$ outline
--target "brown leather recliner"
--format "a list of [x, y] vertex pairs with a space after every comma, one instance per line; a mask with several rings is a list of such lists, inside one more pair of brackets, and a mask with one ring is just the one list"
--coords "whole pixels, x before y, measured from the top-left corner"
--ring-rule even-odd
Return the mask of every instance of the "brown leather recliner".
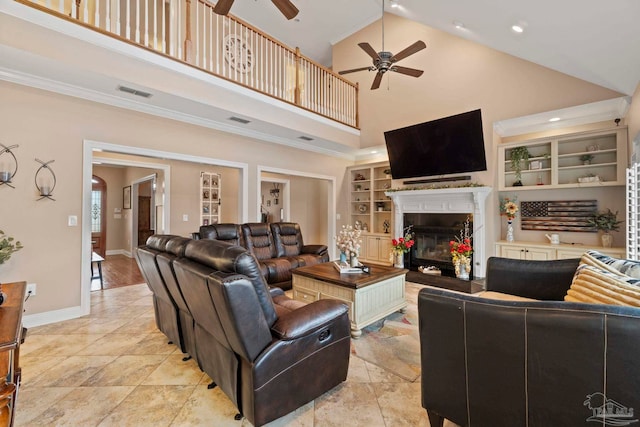
[[156, 255], [156, 261], [166, 287], [177, 307], [179, 319], [179, 327], [186, 352], [198, 362], [196, 349], [194, 325], [194, 320], [187, 306], [181, 291], [178, 285], [173, 266], [173, 261], [178, 258], [184, 256], [187, 243], [192, 239], [181, 237], [175, 237], [167, 242], [165, 252], [161, 252]]
[[220, 224], [213, 224], [199, 227], [199, 237], [202, 239], [209, 239], [221, 241], [245, 247], [241, 226], [239, 224], [224, 223]]
[[167, 336], [169, 340], [179, 346], [184, 353], [187, 353], [187, 348], [184, 341], [179, 323], [178, 308], [173, 298], [168, 290], [159, 270], [156, 260], [156, 255], [165, 251], [167, 243], [171, 240], [180, 236], [170, 235], [152, 235], [147, 240], [146, 245], [134, 248], [134, 254], [140, 270], [143, 275], [148, 286], [153, 294], [153, 299], [156, 324], [159, 330]]
[[490, 258], [487, 265], [487, 290], [510, 293], [540, 301], [498, 301], [432, 288], [420, 289], [418, 301], [422, 373], [422, 406], [427, 409], [431, 427], [441, 427], [445, 418], [463, 426], [484, 426], [501, 427], [524, 426], [534, 427], [596, 425], [633, 425], [640, 418], [633, 412], [640, 407], [640, 366], [637, 362], [638, 344], [640, 340], [640, 308], [552, 301], [566, 294], [579, 260], [534, 261]]
[[244, 248], [213, 240], [195, 240], [188, 243], [184, 257], [174, 260], [174, 267], [179, 285], [196, 323], [196, 349], [204, 370], [215, 381], [250, 422], [259, 426], [285, 415], [327, 391], [346, 379], [350, 349], [349, 323], [347, 305], [335, 300], [322, 300], [306, 305], [294, 301], [288, 305], [282, 291], [275, 291], [275, 298], [264, 280], [256, 258]]

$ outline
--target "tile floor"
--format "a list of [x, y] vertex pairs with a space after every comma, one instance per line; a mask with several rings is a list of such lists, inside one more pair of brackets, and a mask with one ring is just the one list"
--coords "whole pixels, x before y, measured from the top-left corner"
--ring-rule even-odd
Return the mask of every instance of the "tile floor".
[[[175, 345], [168, 345], [166, 337], [156, 329], [150, 292], [145, 284], [92, 292], [91, 316], [29, 329], [26, 343], [20, 348], [23, 379], [17, 406], [16, 426], [25, 426], [227, 426], [240, 427], [251, 426], [247, 420], [235, 421], [236, 409], [219, 389], [208, 390], [207, 385], [211, 380], [200, 371], [193, 360], [182, 362], [183, 355]], [[299, 409], [273, 422], [268, 426], [361, 426], [365, 427], [429, 426], [426, 413], [420, 406], [420, 379], [410, 382], [352, 355], [347, 381]]]

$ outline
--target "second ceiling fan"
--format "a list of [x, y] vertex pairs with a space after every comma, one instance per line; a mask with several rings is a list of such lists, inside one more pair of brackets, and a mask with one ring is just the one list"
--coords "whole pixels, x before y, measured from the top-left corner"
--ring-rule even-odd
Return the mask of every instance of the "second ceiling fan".
[[[299, 12], [295, 5], [289, 0], [271, 0], [284, 16], [289, 20], [293, 19]], [[227, 15], [235, 0], [218, 0], [213, 10], [216, 14], [223, 15]]]
[[373, 66], [362, 67], [338, 72], [341, 75], [349, 73], [368, 70], [369, 71], [377, 71], [371, 87], [372, 90], [379, 88], [383, 75], [388, 71], [396, 72], [414, 77], [419, 77], [423, 74], [423, 70], [421, 70], [395, 65], [395, 63], [426, 48], [426, 44], [422, 41], [417, 41], [395, 55], [391, 52], [384, 50], [384, 0], [382, 0], [382, 51], [376, 52], [369, 43], [364, 42], [357, 45], [366, 52], [373, 60]]

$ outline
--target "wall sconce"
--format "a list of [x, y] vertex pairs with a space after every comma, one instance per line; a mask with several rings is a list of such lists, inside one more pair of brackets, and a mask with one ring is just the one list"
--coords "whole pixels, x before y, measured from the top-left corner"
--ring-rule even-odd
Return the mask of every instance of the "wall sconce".
[[[36, 158], [35, 161], [41, 164], [41, 165], [36, 172], [34, 180], [35, 181], [35, 185], [39, 192], [40, 197], [37, 201], [47, 198], [51, 200], [56, 201], [51, 196], [56, 185], [56, 177], [53, 171], [49, 166], [49, 164], [53, 163], [55, 160], [44, 162]], [[48, 171], [48, 174], [44, 173]]]
[[[2, 147], [2, 150], [0, 150], [0, 185], [4, 184], [12, 188], [16, 188], [11, 184], [12, 179], [17, 172], [18, 166], [17, 160], [14, 154], [11, 150], [18, 147], [18, 145], [6, 146], [0, 143], [0, 147]], [[1, 157], [6, 154], [4, 158]]]

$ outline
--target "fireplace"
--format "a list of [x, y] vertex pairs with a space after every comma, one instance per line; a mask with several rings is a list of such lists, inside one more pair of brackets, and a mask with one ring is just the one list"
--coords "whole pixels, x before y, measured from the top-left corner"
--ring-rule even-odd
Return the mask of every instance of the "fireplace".
[[[421, 266], [434, 266], [440, 269], [443, 275], [450, 276], [455, 276], [450, 253], [449, 242], [461, 237], [460, 232], [464, 229], [466, 220], [469, 219], [469, 230], [473, 230], [472, 214], [454, 213], [405, 213], [403, 217], [403, 224], [405, 228], [411, 225], [415, 243], [406, 257], [405, 267], [415, 271]], [[473, 256], [471, 266], [472, 264], [471, 277], [473, 277]]]
[[[485, 204], [488, 194], [493, 190], [489, 187], [464, 187], [436, 189], [394, 191], [386, 193], [394, 202], [394, 236], [402, 236], [405, 225], [405, 214], [441, 214], [448, 215], [457, 214], [461, 216], [452, 216], [453, 220], [443, 225], [437, 223], [430, 225], [435, 228], [427, 231], [432, 237], [425, 236], [420, 256], [428, 255], [425, 259], [434, 261], [417, 261], [419, 265], [414, 265], [410, 259], [406, 262], [416, 269], [421, 265], [436, 265], [447, 274], [447, 269], [452, 270], [451, 258], [448, 251], [448, 243], [459, 231], [467, 216], [473, 220], [472, 228], [473, 262], [472, 261], [473, 276], [477, 278], [484, 277], [486, 269], [486, 255]], [[419, 222], [412, 225], [421, 227], [425, 225]], [[446, 256], [443, 252], [446, 244]], [[443, 263], [438, 265], [435, 261]]]

